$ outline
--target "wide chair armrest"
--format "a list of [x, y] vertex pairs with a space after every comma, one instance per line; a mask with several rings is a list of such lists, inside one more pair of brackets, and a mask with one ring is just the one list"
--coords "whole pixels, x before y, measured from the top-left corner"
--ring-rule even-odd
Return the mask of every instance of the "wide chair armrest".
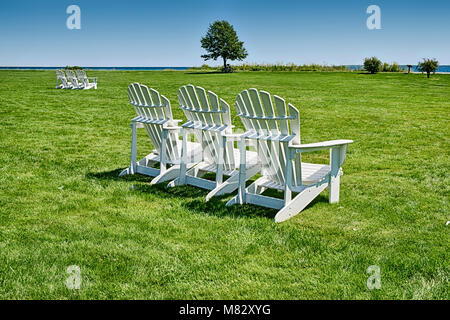
[[290, 149], [296, 153], [310, 152], [315, 151], [326, 149], [328, 149], [345, 146], [349, 144], [353, 143], [353, 140], [333, 140], [329, 141], [326, 141], [315, 143], [306, 144], [294, 145], [289, 146]]
[[326, 149], [330, 149], [330, 160], [331, 174], [336, 176], [339, 172], [341, 167], [345, 161], [347, 148], [348, 144], [353, 143], [353, 140], [330, 140], [332, 141], [327, 141], [315, 143], [289, 146], [290, 154], [290, 158], [295, 158], [296, 154], [307, 152], [311, 152]]

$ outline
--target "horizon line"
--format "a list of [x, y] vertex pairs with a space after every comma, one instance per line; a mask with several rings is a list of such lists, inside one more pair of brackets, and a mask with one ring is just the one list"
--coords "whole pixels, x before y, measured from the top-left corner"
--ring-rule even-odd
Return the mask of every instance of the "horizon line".
[[[196, 66], [198, 65], [188, 66], [153, 66], [75, 66], [77, 65], [71, 66], [69, 65], [61, 66], [25, 65], [9, 65], [5, 66], [0, 66], [0, 68], [64, 68], [68, 66], [71, 67], [94, 68], [184, 68], [201, 67], [202, 65]], [[293, 64], [299, 66], [305, 65], [307, 66], [311, 65], [328, 66], [363, 66], [363, 64], [327, 64], [312, 63], [308, 64]], [[292, 63], [281, 64], [277, 63], [269, 64], [271, 63], [260, 63], [262, 64], [254, 63], [246, 63], [249, 65], [288, 65]], [[445, 63], [441, 64], [440, 62], [439, 66], [450, 66], [450, 64]], [[221, 65], [207, 65], [213, 67], [221, 67]], [[403, 64], [398, 63], [399, 66], [406, 66], [410, 64]], [[416, 64], [411, 64], [413, 66], [417, 66], [417, 62]]]

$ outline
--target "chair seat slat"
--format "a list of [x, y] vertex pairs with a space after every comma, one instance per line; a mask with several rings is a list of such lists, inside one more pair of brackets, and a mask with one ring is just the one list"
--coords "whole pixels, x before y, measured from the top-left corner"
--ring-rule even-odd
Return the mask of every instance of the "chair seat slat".
[[158, 105], [151, 105], [141, 104], [133, 102], [131, 104], [135, 106], [137, 106], [143, 108], [165, 108], [169, 105], [166, 104]]
[[228, 111], [224, 110], [198, 110], [194, 109], [184, 106], [180, 105], [180, 108], [183, 110], [191, 112], [202, 113], [208, 114], [221, 113], [225, 113]]
[[296, 119], [296, 117], [294, 116], [257, 116], [246, 114], [240, 113], [236, 114], [240, 117], [247, 118], [245, 119], [262, 120], [266, 120], [288, 121]]
[[162, 125], [169, 122], [171, 120], [169, 119], [150, 119], [140, 116], [133, 118], [132, 121], [135, 122], [151, 124], [155, 124]]

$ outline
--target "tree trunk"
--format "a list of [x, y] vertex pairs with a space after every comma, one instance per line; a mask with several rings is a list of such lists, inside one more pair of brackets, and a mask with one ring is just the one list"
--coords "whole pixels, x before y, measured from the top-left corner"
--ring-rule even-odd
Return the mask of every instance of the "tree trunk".
[[427, 72], [427, 78], [430, 78], [430, 72]]
[[224, 68], [224, 72], [227, 72], [227, 62], [226, 64], [227, 61], [225, 57], [223, 57]]

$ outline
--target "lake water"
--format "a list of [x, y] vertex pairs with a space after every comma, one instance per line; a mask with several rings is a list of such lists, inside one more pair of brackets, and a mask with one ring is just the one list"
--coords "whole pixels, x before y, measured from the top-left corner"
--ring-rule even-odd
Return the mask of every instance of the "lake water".
[[[191, 67], [83, 67], [84, 69], [97, 70], [121, 70], [136, 71], [167, 70], [167, 69], [180, 71], [184, 71], [189, 69]], [[64, 67], [22, 67], [12, 66], [10, 67], [6, 66], [1, 67], [0, 65], [0, 70], [12, 69], [19, 70], [45, 70], [64, 69]], [[446, 72], [450, 73], [450, 65], [442, 65], [438, 68], [437, 72]], [[362, 70], [364, 66], [360, 65], [348, 65], [346, 66], [352, 70]], [[407, 65], [400, 65], [400, 68], [407, 70]], [[417, 66], [413, 66], [412, 71], [417, 72]]]
[[[183, 71], [188, 69], [191, 67], [83, 67], [83, 69], [98, 70], [131, 70], [135, 71], [154, 70], [165, 70], [167, 69]], [[10, 66], [12, 67], [6, 66], [8, 67], [0, 67], [0, 69], [7, 69], [34, 70], [48, 70], [63, 69], [66, 67], [22, 67]]]

